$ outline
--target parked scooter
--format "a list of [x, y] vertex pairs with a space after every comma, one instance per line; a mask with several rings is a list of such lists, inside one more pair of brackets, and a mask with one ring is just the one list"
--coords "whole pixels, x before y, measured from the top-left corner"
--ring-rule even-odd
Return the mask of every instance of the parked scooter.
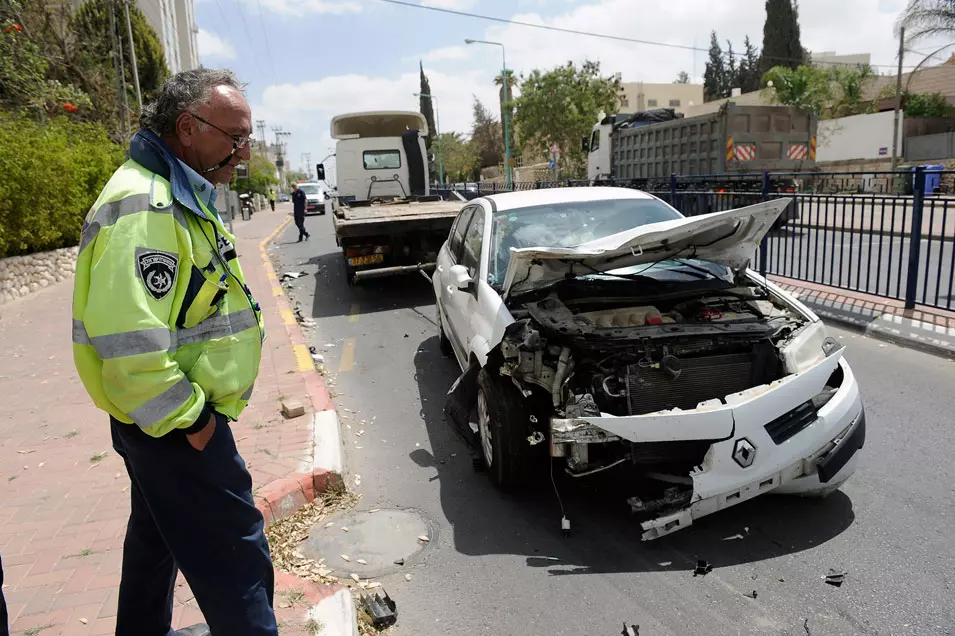
[[248, 218], [251, 218], [254, 212], [254, 205], [252, 199], [252, 195], [249, 193], [244, 193], [239, 195], [240, 203], [242, 211], [243, 217], [248, 213]]

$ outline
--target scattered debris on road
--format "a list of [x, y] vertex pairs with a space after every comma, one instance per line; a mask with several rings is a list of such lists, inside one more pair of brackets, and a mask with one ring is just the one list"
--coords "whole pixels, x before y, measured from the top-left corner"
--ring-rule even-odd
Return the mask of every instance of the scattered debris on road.
[[431, 539], [428, 537], [423, 535], [418, 537], [418, 540], [422, 542], [426, 543], [430, 542]]
[[384, 588], [380, 588], [373, 592], [365, 592], [360, 595], [360, 610], [376, 630], [382, 630], [394, 625], [397, 620], [396, 602], [388, 595]]
[[757, 599], [758, 595], [756, 590], [754, 590], [749, 594], [744, 594], [747, 598], [756, 599]]
[[623, 627], [623, 631], [621, 632], [621, 636], [639, 636], [639, 625], [634, 625], [628, 626], [624, 621]]
[[824, 577], [827, 584], [837, 587], [840, 587], [843, 583], [847, 572], [833, 569], [830, 569], [828, 574]]
[[306, 275], [306, 272], [284, 272], [281, 278], [281, 281], [294, 280]]
[[405, 564], [405, 560], [403, 558], [399, 558], [401, 559], [398, 559], [393, 562], [395, 565], [402, 566]]
[[704, 576], [709, 573], [713, 570], [713, 566], [704, 560], [698, 560], [697, 565], [694, 571], [694, 577], [699, 576]]

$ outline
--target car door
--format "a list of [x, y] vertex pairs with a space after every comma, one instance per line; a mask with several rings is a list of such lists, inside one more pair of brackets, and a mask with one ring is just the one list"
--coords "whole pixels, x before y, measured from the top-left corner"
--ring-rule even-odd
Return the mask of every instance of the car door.
[[466, 361], [470, 351], [469, 346], [474, 336], [474, 315], [477, 310], [477, 298], [482, 249], [485, 232], [486, 215], [482, 206], [476, 205], [463, 236], [460, 258], [458, 264], [465, 266], [473, 282], [468, 289], [458, 289], [454, 284], [449, 285], [448, 315], [449, 325], [456, 335], [455, 339], [462, 344], [459, 356]]
[[433, 277], [434, 281], [436, 301], [438, 306], [439, 319], [444, 327], [445, 333], [459, 357], [463, 349], [460, 339], [453, 330], [449, 316], [449, 311], [454, 311], [452, 289], [455, 289], [450, 276], [450, 268], [460, 261], [463, 245], [464, 236], [474, 211], [474, 206], [466, 206], [459, 214], [452, 226], [448, 239], [443, 246], [438, 255], [436, 271]]

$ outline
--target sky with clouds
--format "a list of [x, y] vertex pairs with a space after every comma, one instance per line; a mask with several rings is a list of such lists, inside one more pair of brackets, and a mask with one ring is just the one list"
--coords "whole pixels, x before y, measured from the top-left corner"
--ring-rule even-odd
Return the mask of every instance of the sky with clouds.
[[[247, 93], [256, 119], [265, 119], [271, 141], [273, 126], [293, 133], [287, 139], [292, 168], [302, 166], [302, 153], [310, 152], [312, 165], [335, 150], [328, 128], [332, 115], [361, 110], [418, 110], [419, 61], [423, 62], [438, 109], [441, 131], [469, 131], [474, 95], [496, 112], [497, 88], [492, 84], [502, 65], [501, 47], [464, 43], [465, 38], [490, 40], [504, 43], [508, 67], [519, 73], [555, 67], [568, 61], [598, 60], [604, 73], [620, 73], [623, 81], [670, 82], [683, 70], [701, 82], [707, 53], [560, 33], [371, 0], [196, 0], [200, 58], [205, 67], [230, 67], [248, 84]], [[497, 18], [706, 49], [711, 29], [739, 50], [746, 35], [760, 47], [765, 13], [764, 0], [405, 0], [411, 4], [476, 13]], [[811, 50], [871, 54], [878, 73], [893, 74], [897, 46], [893, 27], [907, 0], [799, 0], [803, 45]]]

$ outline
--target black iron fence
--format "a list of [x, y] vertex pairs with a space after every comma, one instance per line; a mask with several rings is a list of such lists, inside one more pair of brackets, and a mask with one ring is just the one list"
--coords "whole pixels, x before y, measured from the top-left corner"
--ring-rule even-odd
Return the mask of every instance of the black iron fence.
[[[654, 194], [689, 216], [732, 209], [783, 196], [792, 200], [779, 225], [764, 240], [756, 263], [760, 272], [903, 301], [908, 309], [918, 304], [955, 310], [955, 193], [955, 171], [928, 170], [921, 166], [910, 172], [838, 173], [774, 173], [683, 177], [675, 175], [665, 180], [637, 179], [599, 181], [521, 182], [512, 184], [512, 190], [601, 185], [635, 188]], [[467, 199], [508, 191], [500, 184], [477, 183], [455, 188], [436, 186], [436, 192], [448, 198], [454, 188]]]

